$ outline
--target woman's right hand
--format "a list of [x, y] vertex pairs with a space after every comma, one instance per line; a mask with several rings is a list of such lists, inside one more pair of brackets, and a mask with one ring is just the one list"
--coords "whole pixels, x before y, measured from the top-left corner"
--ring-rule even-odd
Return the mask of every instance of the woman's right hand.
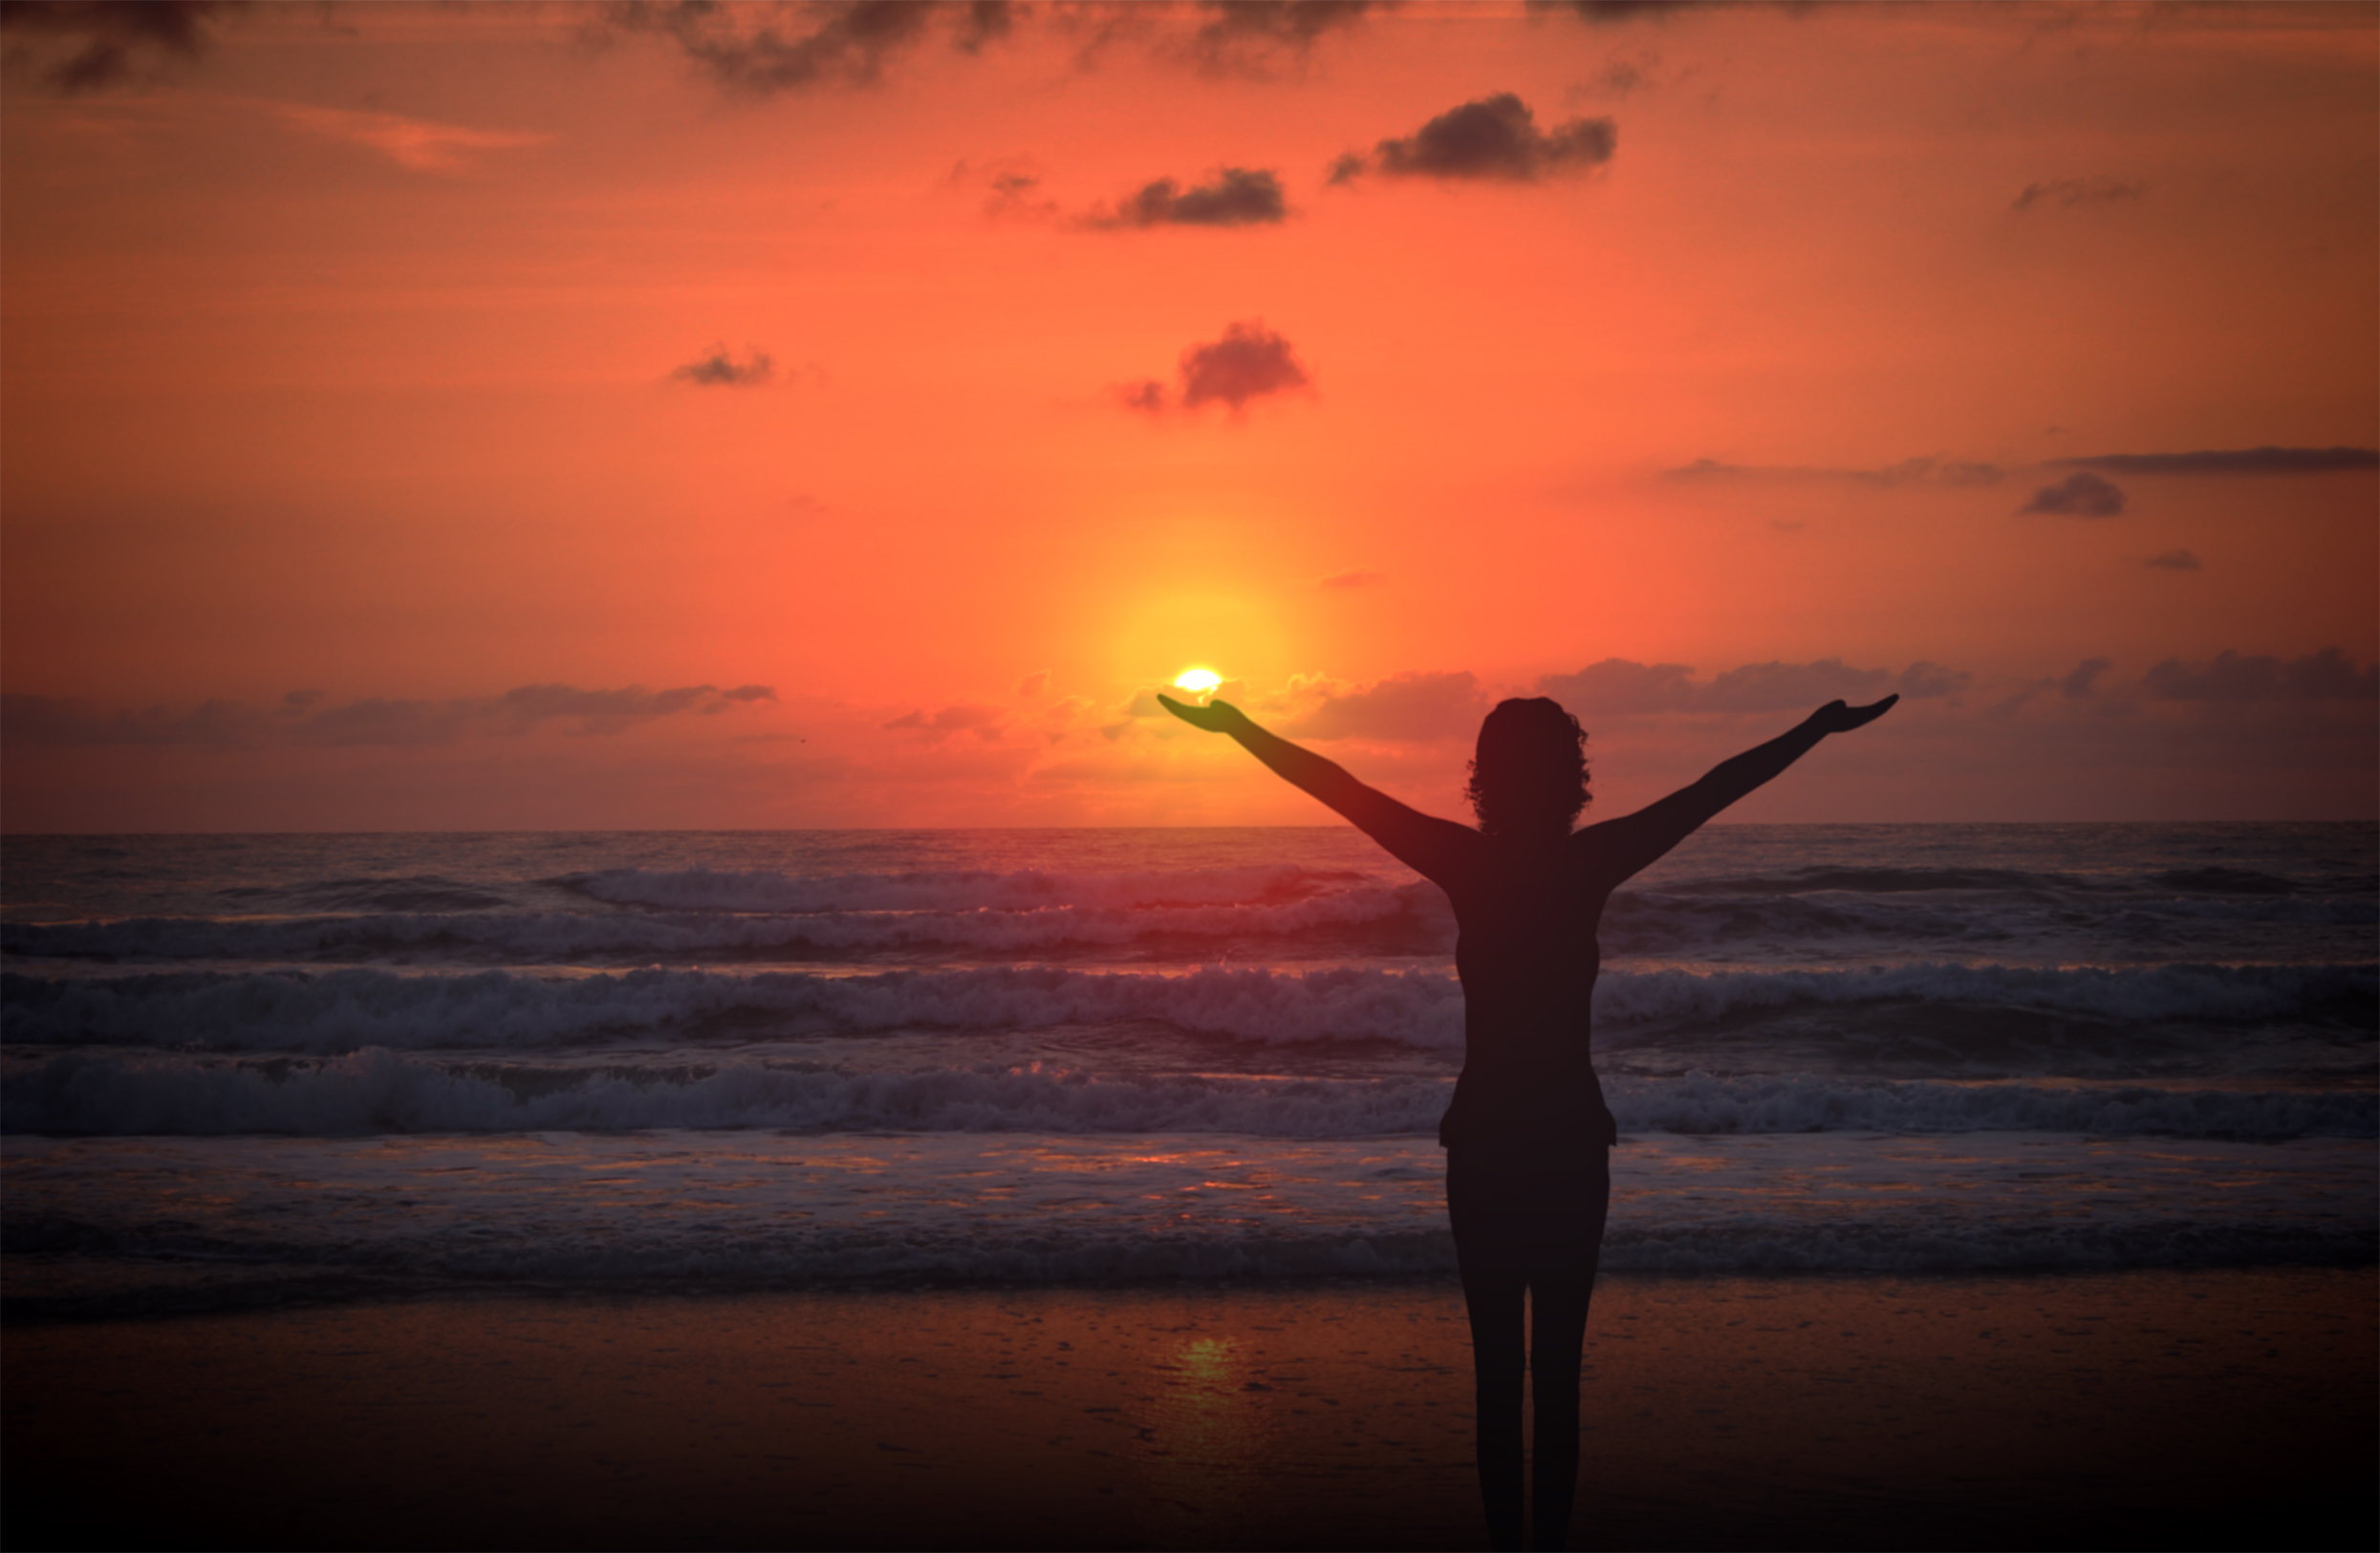
[[1229, 734], [1250, 725], [1249, 721], [1237, 707], [1220, 701], [1211, 701], [1203, 706], [1179, 701], [1159, 692], [1156, 700], [1176, 717], [1205, 731]]

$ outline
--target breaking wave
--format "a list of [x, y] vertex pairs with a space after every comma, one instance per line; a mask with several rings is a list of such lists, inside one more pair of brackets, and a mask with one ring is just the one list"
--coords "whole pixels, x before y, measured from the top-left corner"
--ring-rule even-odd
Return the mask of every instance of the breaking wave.
[[[1301, 972], [1207, 967], [1182, 976], [995, 967], [831, 977], [780, 971], [743, 975], [699, 970], [644, 970], [569, 977], [515, 972], [420, 975], [358, 968], [323, 972], [170, 972], [91, 979], [0, 975], [0, 997], [13, 1044], [335, 1053], [361, 1048], [549, 1047], [610, 1038], [696, 1037], [725, 1028], [742, 1037], [921, 1029], [991, 1031], [1157, 1021], [1194, 1034], [1261, 1042], [1374, 1041], [1458, 1054], [1463, 1038], [1460, 984], [1437, 972], [1342, 968]], [[2380, 969], [2368, 965], [2295, 966], [2172, 965], [2124, 969], [1914, 964], [1844, 970], [1606, 972], [1594, 1007], [1600, 1034], [1706, 1025], [1755, 1013], [1879, 1004], [1953, 1004], [2046, 1011], [2123, 1025], [2303, 1020], [2368, 1030], [2380, 1002]]]

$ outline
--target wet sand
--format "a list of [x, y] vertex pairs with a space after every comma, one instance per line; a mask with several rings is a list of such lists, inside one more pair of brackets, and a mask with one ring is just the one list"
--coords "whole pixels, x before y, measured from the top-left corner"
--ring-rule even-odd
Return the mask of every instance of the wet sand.
[[[1194, 1288], [961, 1290], [600, 1299], [509, 1296], [93, 1322], [20, 1323], [5, 1334], [6, 1542], [11, 1547], [1458, 1547], [1485, 1545], [1471, 1477], [1467, 1331], [1451, 1283]], [[2375, 1534], [2375, 1276], [2369, 1268], [1969, 1279], [1606, 1279], [1590, 1329], [1582, 1499], [1575, 1547], [2371, 1547]]]

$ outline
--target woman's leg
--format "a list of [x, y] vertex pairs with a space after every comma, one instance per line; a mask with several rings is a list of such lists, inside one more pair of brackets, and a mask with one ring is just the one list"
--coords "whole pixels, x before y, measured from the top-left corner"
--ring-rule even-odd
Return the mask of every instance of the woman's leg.
[[1528, 1275], [1517, 1270], [1464, 1268], [1461, 1275], [1474, 1348], [1478, 1472], [1492, 1548], [1523, 1548], [1523, 1376], [1525, 1365], [1524, 1299]]
[[1565, 1546], [1579, 1466], [1580, 1397], [1583, 1338], [1595, 1271], [1591, 1263], [1584, 1267], [1535, 1271], [1528, 1276], [1532, 1334], [1529, 1366], [1533, 1384], [1535, 1425], [1533, 1459], [1534, 1546], [1545, 1550]]
[[1534, 1545], [1542, 1550], [1564, 1547], [1573, 1503], [1579, 1462], [1580, 1391], [1584, 1334], [1608, 1212], [1611, 1188], [1608, 1161], [1577, 1182], [1583, 1261], [1575, 1265], [1534, 1270], [1528, 1278], [1532, 1315], [1531, 1371], [1534, 1394]]

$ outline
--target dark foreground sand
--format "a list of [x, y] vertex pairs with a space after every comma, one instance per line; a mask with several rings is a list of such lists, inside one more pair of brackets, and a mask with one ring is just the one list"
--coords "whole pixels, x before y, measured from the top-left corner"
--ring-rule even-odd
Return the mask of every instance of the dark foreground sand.
[[[5, 1334], [7, 1547], [1425, 1547], [1483, 1545], [1471, 1476], [1467, 1338], [1451, 1283], [1381, 1283], [1195, 1289], [940, 1291], [619, 1299], [508, 1297], [104, 1322], [22, 1324]], [[2369, 1269], [1987, 1279], [1606, 1280], [1590, 1331], [1587, 1454], [1577, 1547], [2372, 1547], [2375, 1535], [2375, 1277]]]

